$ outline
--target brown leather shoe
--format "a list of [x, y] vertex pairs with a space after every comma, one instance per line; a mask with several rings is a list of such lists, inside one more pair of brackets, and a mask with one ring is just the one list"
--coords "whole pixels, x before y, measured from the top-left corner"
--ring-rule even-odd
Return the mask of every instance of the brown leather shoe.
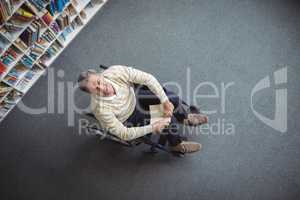
[[203, 124], [208, 123], [208, 118], [207, 116], [195, 113], [190, 113], [189, 115], [188, 113], [188, 118], [186, 119], [184, 119], [183, 124], [191, 126], [195, 126]]
[[170, 147], [170, 150], [175, 152], [179, 152], [184, 154], [185, 153], [193, 153], [201, 150], [202, 146], [200, 143], [188, 141], [182, 141], [181, 143], [175, 146]]

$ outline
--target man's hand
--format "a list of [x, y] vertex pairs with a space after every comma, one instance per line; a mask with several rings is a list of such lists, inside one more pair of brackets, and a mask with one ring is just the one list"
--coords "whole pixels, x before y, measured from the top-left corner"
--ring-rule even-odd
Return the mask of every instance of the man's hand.
[[153, 130], [153, 132], [158, 133], [160, 132], [166, 127], [170, 124], [170, 119], [166, 118], [159, 120], [152, 124]]
[[165, 101], [163, 104], [164, 116], [167, 117], [171, 117], [173, 115], [174, 105], [169, 101]]

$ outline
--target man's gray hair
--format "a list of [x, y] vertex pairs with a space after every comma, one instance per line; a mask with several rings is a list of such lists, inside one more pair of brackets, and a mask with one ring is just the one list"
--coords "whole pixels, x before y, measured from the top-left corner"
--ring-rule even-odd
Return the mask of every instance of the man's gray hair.
[[87, 86], [88, 80], [90, 75], [93, 74], [97, 74], [97, 71], [92, 69], [88, 69], [87, 71], [81, 72], [78, 78], [78, 82], [77, 80], [80, 89], [85, 92], [89, 93], [90, 92]]

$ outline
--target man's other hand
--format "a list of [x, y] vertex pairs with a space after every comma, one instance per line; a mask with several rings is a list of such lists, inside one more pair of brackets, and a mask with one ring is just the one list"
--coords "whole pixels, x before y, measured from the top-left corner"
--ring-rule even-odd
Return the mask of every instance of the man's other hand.
[[171, 117], [173, 115], [174, 105], [169, 101], [165, 101], [163, 104], [164, 116], [167, 117]]
[[166, 118], [162, 119], [153, 123], [152, 125], [153, 129], [153, 132], [158, 133], [160, 132], [170, 124], [170, 118]]

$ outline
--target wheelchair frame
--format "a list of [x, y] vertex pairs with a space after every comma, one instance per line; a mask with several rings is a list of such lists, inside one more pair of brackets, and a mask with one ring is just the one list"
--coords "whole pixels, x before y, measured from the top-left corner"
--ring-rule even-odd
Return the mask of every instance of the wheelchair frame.
[[[153, 154], [158, 153], [158, 150], [164, 151], [164, 152], [172, 154], [175, 156], [180, 156], [180, 157], [184, 155], [183, 153], [170, 151], [164, 144], [161, 144], [152, 140], [151, 138], [151, 134], [146, 135], [142, 137], [129, 141], [125, 141], [114, 135], [106, 131], [102, 128], [100, 126], [100, 128], [96, 125], [87, 125], [87, 130], [89, 134], [93, 134], [101, 137], [101, 139], [105, 139], [121, 145], [127, 147], [131, 147], [129, 148], [135, 147], [141, 144], [145, 144], [149, 146], [151, 146], [150, 147], [149, 151], [145, 152], [148, 153]], [[93, 119], [93, 120], [97, 120], [94, 115], [93, 113], [85, 113], [85, 115]]]

